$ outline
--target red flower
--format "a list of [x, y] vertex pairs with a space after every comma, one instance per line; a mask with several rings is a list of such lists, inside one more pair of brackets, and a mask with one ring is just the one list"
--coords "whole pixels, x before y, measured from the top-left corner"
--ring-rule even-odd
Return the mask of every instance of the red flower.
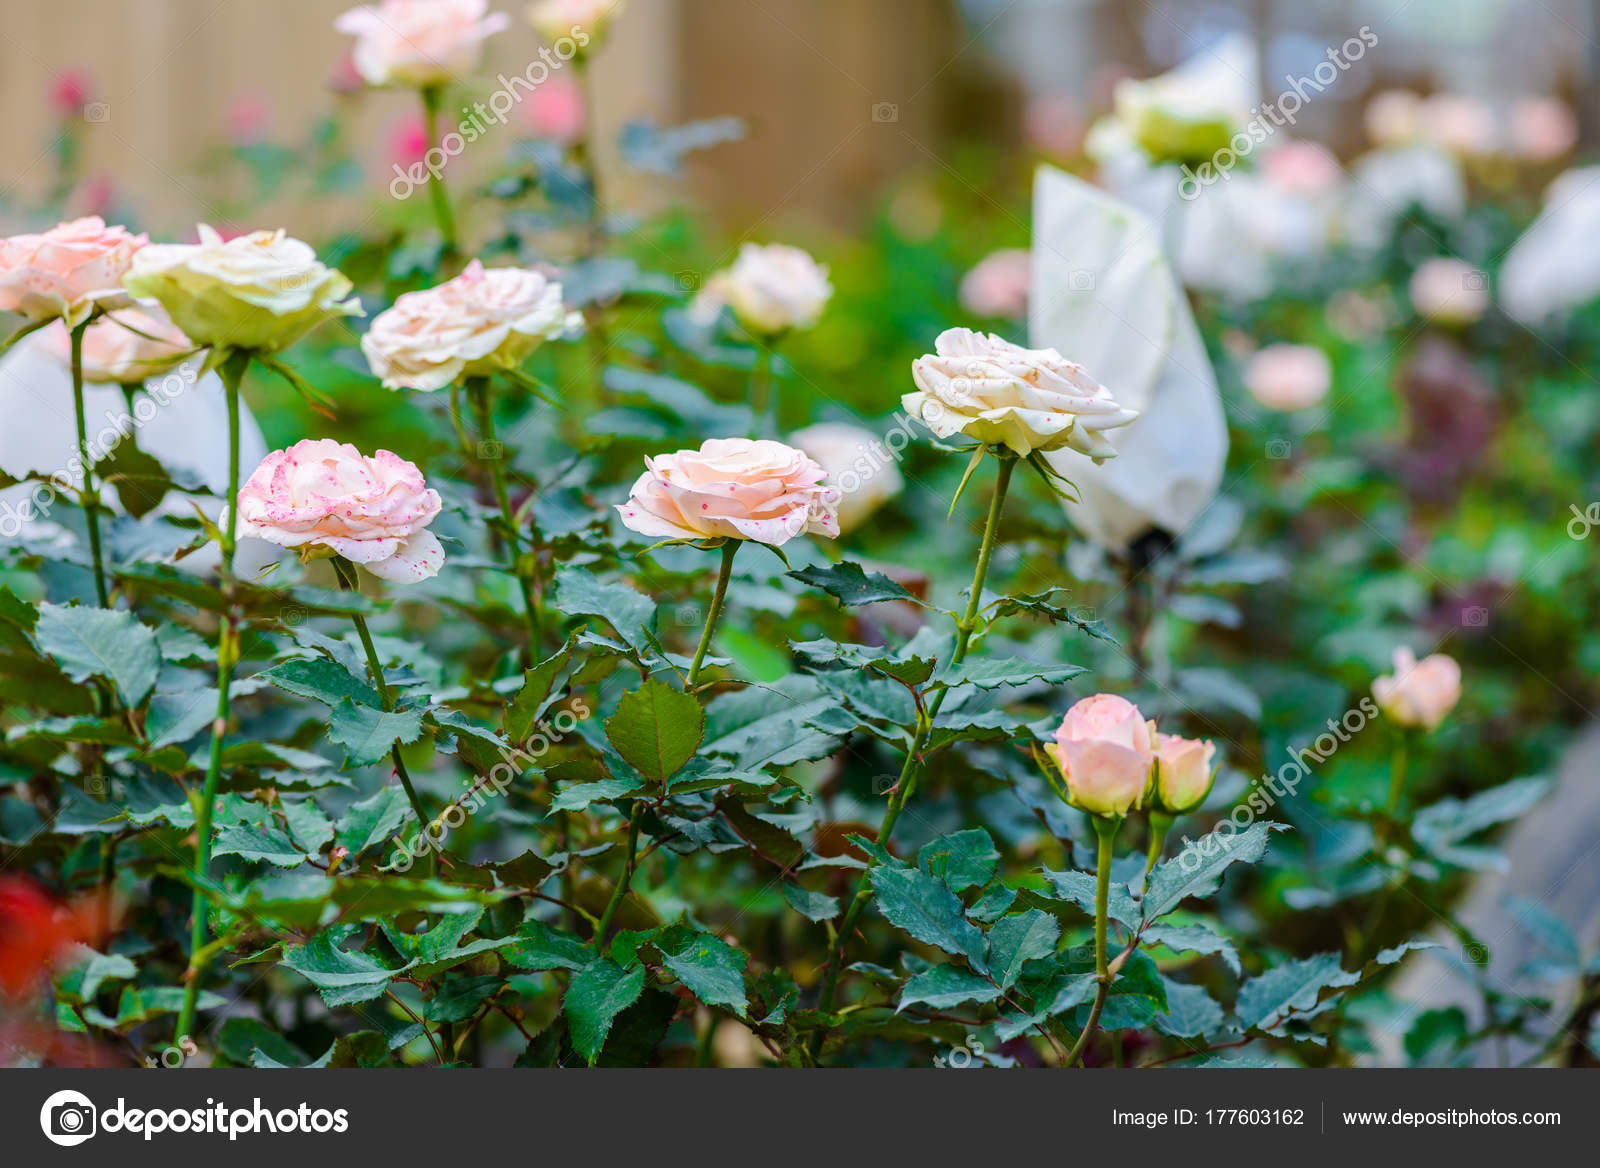
[[31, 882], [17, 878], [0, 879], [0, 994], [19, 999], [37, 988], [49, 968], [69, 946], [82, 937], [85, 922], [81, 915], [60, 904]]

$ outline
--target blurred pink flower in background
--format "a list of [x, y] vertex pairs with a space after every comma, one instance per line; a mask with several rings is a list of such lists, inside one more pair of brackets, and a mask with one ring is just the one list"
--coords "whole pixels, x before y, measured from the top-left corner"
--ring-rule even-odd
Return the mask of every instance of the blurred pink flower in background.
[[1336, 189], [1342, 177], [1342, 170], [1336, 156], [1320, 143], [1302, 140], [1289, 142], [1262, 155], [1262, 166], [1267, 178], [1272, 185], [1287, 192], [1311, 196], [1320, 195]]
[[1310, 346], [1291, 344], [1273, 344], [1262, 349], [1251, 357], [1244, 372], [1244, 382], [1247, 389], [1258, 402], [1270, 409], [1284, 411], [1305, 409], [1320, 403], [1328, 392], [1332, 381], [1331, 363], [1323, 350]]
[[1081, 105], [1074, 99], [1064, 94], [1046, 93], [1029, 98], [1024, 110], [1023, 121], [1024, 134], [1028, 144], [1044, 153], [1059, 156], [1069, 156], [1077, 153], [1081, 147], [1087, 128]]
[[1577, 120], [1571, 108], [1557, 97], [1538, 97], [1519, 100], [1512, 109], [1510, 121], [1510, 141], [1512, 152], [1523, 160], [1536, 163], [1553, 161], [1567, 155], [1576, 144], [1578, 137]]
[[75, 217], [110, 217], [119, 197], [119, 191], [113, 178], [109, 174], [99, 173], [87, 177], [72, 190], [67, 197], [66, 210]]
[[1026, 315], [1032, 272], [1032, 255], [1026, 249], [1004, 249], [993, 253], [981, 261], [966, 274], [960, 284], [959, 297], [962, 307], [973, 315], [1017, 319]]
[[520, 103], [524, 124], [534, 136], [566, 143], [577, 141], [584, 132], [587, 111], [582, 91], [575, 79], [565, 74], [552, 74]]
[[353, 49], [346, 49], [335, 61], [325, 82], [326, 86], [335, 93], [347, 95], [361, 92], [366, 88], [366, 84], [355, 64]]
[[1465, 95], [1445, 93], [1432, 96], [1422, 102], [1419, 111], [1423, 135], [1440, 148], [1462, 156], [1478, 156], [1492, 153], [1497, 147], [1497, 127], [1493, 111], [1482, 101]]
[[409, 114], [393, 120], [389, 125], [386, 137], [390, 161], [404, 169], [423, 160], [430, 146], [423, 116], [416, 114]]
[[1450, 325], [1463, 325], [1473, 323], [1483, 315], [1490, 302], [1487, 277], [1483, 272], [1454, 257], [1436, 257], [1425, 262], [1416, 269], [1410, 282], [1409, 291], [1412, 304], [1420, 316], [1435, 323]]
[[79, 117], [84, 106], [90, 101], [93, 90], [93, 78], [87, 71], [79, 68], [68, 68], [59, 72], [53, 77], [50, 87], [50, 103], [61, 117]]
[[270, 130], [272, 115], [270, 99], [260, 92], [246, 92], [235, 95], [229, 105], [226, 118], [226, 134], [231, 143], [236, 146], [247, 146], [257, 144], [266, 139]]

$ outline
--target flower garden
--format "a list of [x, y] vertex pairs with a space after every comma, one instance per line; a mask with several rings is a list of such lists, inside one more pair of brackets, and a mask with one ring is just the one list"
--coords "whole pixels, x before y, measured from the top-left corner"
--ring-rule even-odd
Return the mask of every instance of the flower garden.
[[[52, 392], [62, 449], [17, 408], [0, 480], [0, 1063], [30, 1066], [403, 1067], [983, 1067], [1595, 1065], [1600, 977], [1591, 919], [1566, 913], [1565, 883], [1507, 900], [1516, 928], [1487, 935], [1467, 908], [1487, 877], [1519, 870], [1518, 827], [1553, 806], [1581, 831], [1600, 813], [1559, 778], [1600, 693], [1594, 548], [1600, 281], [1566, 257], [1593, 255], [1587, 186], [1560, 103], [1521, 104], [1505, 129], [1463, 97], [1386, 92], [1367, 104], [1371, 148], [1352, 160], [1279, 129], [1256, 155], [1234, 146], [1245, 112], [1191, 76], [1125, 80], [1082, 146], [983, 154], [976, 179], [934, 172], [893, 197], [866, 232], [728, 239], [678, 196], [648, 213], [608, 203], [586, 131], [471, 146], [505, 162], [484, 182], [455, 182], [454, 109], [489, 90], [485, 52], [548, 53], [581, 82], [632, 5], [540, 0], [521, 23], [477, 0], [386, 0], [338, 18], [364, 98], [416, 107], [428, 140], [412, 199], [366, 185], [367, 223], [305, 241], [270, 224], [202, 224], [180, 240], [153, 239], [127, 218], [35, 209], [0, 242], [1, 374]], [[723, 123], [625, 129], [621, 159], [665, 184], [736, 132]], [[341, 162], [273, 156], [315, 182]]]

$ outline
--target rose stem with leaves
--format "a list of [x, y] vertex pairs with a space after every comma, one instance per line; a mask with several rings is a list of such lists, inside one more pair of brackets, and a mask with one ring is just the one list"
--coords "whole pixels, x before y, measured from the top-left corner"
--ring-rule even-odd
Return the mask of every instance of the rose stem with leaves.
[[1111, 981], [1107, 950], [1108, 909], [1111, 871], [1115, 840], [1123, 818], [1092, 815], [1091, 820], [1098, 839], [1096, 875], [1095, 940], [1097, 988], [1089, 1016], [1083, 1029], [1062, 1065], [1070, 1067], [1077, 1063], [1096, 1029], [1108, 994]]
[[[429, 192], [435, 219], [441, 234], [445, 260], [453, 257], [457, 251], [456, 225], [444, 181], [441, 167], [439, 173], [429, 175]], [[426, 137], [431, 149], [441, 149], [438, 124], [443, 95], [443, 86], [431, 85], [422, 88], [421, 95], [424, 111]]]
[[[1387, 850], [1393, 835], [1394, 823], [1402, 801], [1407, 774], [1412, 732], [1403, 728], [1397, 732], [1395, 745], [1391, 760], [1390, 782], [1384, 807], [1384, 814], [1376, 829], [1375, 841], [1380, 860]], [[1362, 965], [1377, 951], [1376, 936], [1390, 902], [1405, 880], [1405, 869], [1401, 868], [1395, 872], [1379, 891], [1362, 929], [1357, 957]]]
[[[383, 667], [363, 615], [358, 610], [351, 615], [366, 657], [370, 673], [384, 712], [393, 712], [394, 698], [385, 681]], [[399, 743], [391, 743], [391, 757], [396, 774], [399, 778], [418, 821], [420, 830], [426, 830], [430, 824], [403, 759]], [[332, 564], [341, 589], [359, 596], [359, 586], [355, 577], [355, 566], [341, 557], [334, 557]], [[437, 854], [430, 851], [430, 860], [437, 869]]]
[[[686, 692], [694, 693], [723, 607], [735, 557], [742, 540], [728, 539], [721, 546], [721, 559], [718, 576], [702, 634], [685, 683]], [[635, 798], [630, 812], [625, 864], [622, 876], [615, 888], [595, 929], [595, 942], [603, 953], [606, 948], [606, 936], [612, 921], [630, 885], [637, 863], [637, 844], [644, 807], [641, 800]]]
[[[573, 160], [588, 180], [589, 193], [587, 221], [582, 256], [593, 259], [605, 249], [607, 232], [602, 200], [597, 143], [595, 92], [587, 54], [579, 53], [573, 63], [582, 100], [584, 131], [571, 148]], [[604, 316], [604, 305], [594, 300], [582, 309], [589, 352], [590, 378], [593, 396], [592, 407], [597, 408], [605, 402], [604, 370], [609, 361], [609, 336]]]
[[501, 519], [512, 571], [518, 581], [524, 604], [524, 615], [527, 627], [527, 650], [525, 660], [531, 665], [540, 660], [542, 640], [542, 606], [539, 599], [539, 583], [535, 576], [539, 569], [536, 555], [523, 556], [516, 515], [511, 503], [506, 479], [504, 451], [496, 438], [489, 379], [472, 377], [466, 382], [467, 394], [476, 414], [481, 439], [480, 458], [487, 466]]
[[[193, 871], [198, 882], [208, 878], [212, 847], [211, 830], [220, 777], [224, 739], [230, 712], [231, 677], [239, 656], [239, 621], [233, 564], [236, 538], [240, 468], [240, 387], [252, 354], [244, 350], [230, 351], [218, 368], [227, 404], [229, 453], [226, 520], [220, 536], [220, 569], [225, 607], [219, 632], [216, 716], [213, 723], [207, 772], [203, 789], [195, 806], [195, 854]], [[192, 904], [190, 963], [185, 979], [185, 994], [176, 1030], [178, 1040], [191, 1035], [202, 979], [213, 954], [206, 945], [206, 897], [197, 885]]]
[[99, 499], [95, 486], [87, 436], [83, 368], [83, 338], [95, 315], [91, 313], [90, 317], [70, 329], [70, 358], [76, 420], [78, 452], [81, 465], [82, 481], [80, 500], [85, 513], [97, 598], [101, 608], [109, 607], [109, 594], [105, 575], [99, 523]]
[[[964, 662], [979, 622], [981, 597], [996, 543], [1003, 505], [1017, 459], [1009, 450], [995, 451], [998, 464], [997, 479], [987, 518], [966, 612], [957, 625], [957, 639], [950, 663], [952, 667]], [[948, 689], [936, 693], [924, 713], [919, 715], [906, 756], [876, 839], [880, 847], [888, 847], [888, 838], [916, 785], [922, 750]], [[844, 950], [860, 916], [871, 897], [870, 870], [863, 874], [834, 939], [819, 999], [819, 1012], [826, 1015], [832, 1008], [843, 961]], [[811, 1055], [817, 1057], [826, 1038], [826, 1029], [820, 1026], [812, 1040]]]

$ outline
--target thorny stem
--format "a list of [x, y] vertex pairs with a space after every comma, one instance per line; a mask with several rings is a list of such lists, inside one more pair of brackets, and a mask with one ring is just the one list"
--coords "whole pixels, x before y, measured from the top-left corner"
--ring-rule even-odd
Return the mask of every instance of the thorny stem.
[[1063, 1064], [1070, 1067], [1078, 1062], [1095, 1030], [1108, 995], [1111, 978], [1109, 973], [1107, 949], [1108, 904], [1114, 840], [1122, 822], [1120, 817], [1109, 818], [1097, 815], [1091, 818], [1098, 838], [1095, 928], [1096, 968], [1098, 983], [1090, 1014], [1082, 1031]]
[[82, 476], [80, 501], [85, 513], [98, 605], [103, 608], [109, 607], [109, 594], [105, 575], [99, 523], [99, 500], [95, 485], [87, 437], [83, 369], [83, 346], [84, 336], [93, 319], [93, 314], [70, 330], [70, 358], [76, 421], [78, 451]]
[[607, 934], [613, 919], [630, 885], [637, 862], [637, 845], [644, 808], [642, 801], [635, 799], [630, 813], [625, 865], [623, 872], [604, 910], [594, 933], [595, 944], [602, 954], [607, 951]]
[[[247, 351], [237, 350], [229, 354], [218, 370], [225, 390], [228, 419], [229, 462], [226, 518], [221, 536], [221, 572], [225, 609], [219, 635], [217, 681], [218, 694], [205, 785], [195, 805], [195, 850], [193, 873], [199, 882], [208, 877], [212, 846], [211, 831], [222, 762], [223, 744], [230, 713], [230, 685], [239, 654], [239, 621], [235, 605], [234, 554], [235, 550], [240, 470], [240, 386], [252, 355]], [[190, 961], [185, 977], [185, 997], [177, 1019], [176, 1037], [180, 1040], [192, 1032], [203, 975], [213, 956], [206, 948], [206, 897], [197, 885], [192, 902]]]
[[[983, 590], [997, 539], [1004, 502], [1017, 459], [1007, 452], [999, 454], [996, 484], [986, 522], [965, 616], [958, 622], [956, 644], [949, 664], [958, 665], [966, 658], [977, 628]], [[923, 748], [948, 689], [936, 693], [918, 720], [897, 781], [893, 790], [876, 839], [879, 845], [886, 848], [894, 827], [915, 788]], [[871, 895], [870, 870], [862, 876], [835, 936], [820, 993], [818, 1011], [825, 1017], [832, 1010], [843, 961], [844, 950]], [[809, 1046], [813, 1059], [819, 1055], [827, 1035], [826, 1021], [816, 1031]]]
[[528, 643], [526, 659], [530, 665], [539, 661], [542, 642], [542, 610], [537, 582], [529, 576], [538, 571], [537, 561], [525, 565], [515, 510], [511, 505], [505, 470], [504, 452], [495, 436], [493, 409], [487, 378], [472, 378], [467, 381], [467, 391], [476, 415], [481, 438], [486, 447], [480, 455], [488, 467], [496, 502], [501, 514], [512, 571], [517, 580], [523, 601]]
[[691, 691], [695, 688], [723, 606], [730, 579], [734, 559], [741, 540], [729, 539], [722, 546], [722, 554], [718, 578], [697, 650], [686, 683], [686, 688]]

